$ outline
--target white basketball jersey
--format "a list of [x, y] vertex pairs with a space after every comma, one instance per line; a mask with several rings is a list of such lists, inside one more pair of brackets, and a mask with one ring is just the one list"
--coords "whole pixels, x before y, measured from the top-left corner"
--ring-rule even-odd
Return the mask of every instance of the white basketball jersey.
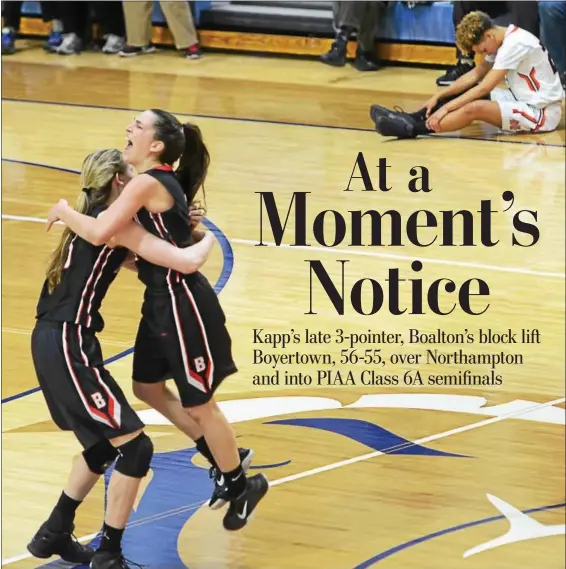
[[503, 43], [495, 55], [489, 55], [484, 59], [493, 65], [493, 69], [507, 70], [506, 81], [508, 87], [516, 99], [538, 108], [542, 108], [552, 103], [560, 101], [564, 98], [564, 92], [559, 75], [547, 51], [540, 43], [539, 39], [529, 32], [511, 24], [507, 29]]

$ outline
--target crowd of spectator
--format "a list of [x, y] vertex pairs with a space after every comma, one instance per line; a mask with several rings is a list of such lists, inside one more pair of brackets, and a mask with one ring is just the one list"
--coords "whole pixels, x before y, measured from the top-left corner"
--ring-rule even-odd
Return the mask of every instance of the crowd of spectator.
[[[40, 2], [44, 21], [51, 23], [51, 32], [44, 46], [46, 50], [63, 55], [77, 54], [86, 49], [101, 49], [103, 53], [116, 54], [125, 57], [156, 52], [151, 40], [153, 1], [130, 2], [98, 1], [94, 2], [78, 1]], [[484, 10], [494, 19], [507, 13], [513, 23], [538, 37], [551, 55], [564, 83], [566, 70], [566, 1], [499, 1], [483, 2], [453, 1], [453, 24], [455, 28], [466, 14], [475, 10]], [[348, 60], [347, 43], [354, 38], [358, 46], [352, 63], [358, 71], [376, 71], [381, 67], [376, 55], [377, 31], [380, 19], [388, 2], [380, 1], [345, 2], [333, 2], [333, 17], [336, 34], [330, 50], [320, 57], [323, 63], [334, 66], [344, 66]], [[159, 2], [177, 48], [187, 59], [200, 59], [202, 53], [189, 2], [163, 2]], [[3, 3], [2, 55], [13, 54], [16, 49], [16, 38], [20, 25], [22, 2], [11, 0]], [[474, 66], [474, 54], [456, 51], [457, 63], [436, 79], [439, 86], [449, 85]], [[99, 25], [102, 42], [92, 37], [92, 17]], [[412, 8], [430, 2], [406, 2]]]

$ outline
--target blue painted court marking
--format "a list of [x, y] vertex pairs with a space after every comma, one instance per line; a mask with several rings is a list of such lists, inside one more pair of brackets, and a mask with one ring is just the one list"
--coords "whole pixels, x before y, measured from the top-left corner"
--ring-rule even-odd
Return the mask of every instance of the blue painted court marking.
[[[499, 515], [451, 527], [411, 540], [387, 550], [373, 557], [354, 567], [353, 569], [367, 569], [381, 561], [397, 553], [406, 549], [445, 535], [453, 533], [473, 527], [489, 523], [506, 519], [504, 515]], [[543, 511], [562, 508], [566, 507], [566, 503], [560, 503], [521, 511], [525, 514], [528, 514]]]
[[[374, 132], [373, 128], [352, 127], [331, 125], [322, 125], [311, 123], [284, 121], [280, 121], [265, 119], [259, 119], [247, 117], [242, 118], [217, 115], [198, 114], [184, 113], [171, 110], [169, 111], [178, 116], [196, 118], [231, 121], [293, 126], [312, 128], [329, 129], [360, 132]], [[112, 110], [134, 112], [142, 112], [147, 109], [140, 109], [124, 107], [116, 107], [101, 105], [32, 100], [30, 99], [2, 98], [2, 101], [38, 104], [107, 110]], [[537, 146], [539, 142], [522, 141], [509, 139], [479, 138], [469, 136], [455, 135], [427, 135], [426, 138], [434, 138], [438, 139], [445, 138], [482, 142], [489, 142], [493, 143], [526, 145]], [[544, 143], [546, 147], [552, 147], [565, 148], [565, 145], [552, 143]]]
[[[220, 245], [223, 256], [223, 263], [221, 272], [217, 281], [214, 286], [216, 294], [220, 293], [226, 285], [233, 271], [234, 263], [234, 254], [232, 246], [226, 236], [218, 226], [205, 217], [201, 222], [215, 235]], [[3, 162], [15, 163], [61, 171], [78, 175], [78, 171], [60, 167], [19, 160], [14, 159], [2, 158]], [[1, 405], [13, 401], [40, 391], [39, 386], [28, 390], [8, 397], [1, 400]], [[132, 347], [112, 356], [103, 362], [105, 366], [134, 352], [134, 348]]]
[[420, 456], [443, 457], [472, 458], [468, 456], [441, 451], [414, 443], [380, 426], [368, 421], [349, 418], [319, 418], [294, 418], [271, 421], [265, 424], [287, 425], [312, 428], [343, 436], [369, 447], [374, 450], [383, 452], [387, 450], [388, 454], [396, 454]]

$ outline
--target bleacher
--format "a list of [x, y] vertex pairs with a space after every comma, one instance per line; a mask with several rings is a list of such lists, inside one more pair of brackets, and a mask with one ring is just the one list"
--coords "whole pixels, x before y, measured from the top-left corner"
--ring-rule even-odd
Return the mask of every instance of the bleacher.
[[[194, 1], [191, 5], [203, 47], [230, 50], [268, 52], [295, 55], [319, 55], [327, 50], [334, 34], [331, 2], [287, 1], [264, 2], [260, 1]], [[379, 26], [378, 39], [378, 56], [383, 60], [446, 65], [454, 62], [454, 32], [452, 20], [452, 2], [417, 3], [411, 8], [407, 2], [389, 2]], [[22, 34], [46, 35], [49, 27], [40, 20], [40, 2], [24, 2], [23, 9]], [[172, 43], [159, 3], [155, 0], [153, 18], [154, 27], [153, 42], [166, 45]]]

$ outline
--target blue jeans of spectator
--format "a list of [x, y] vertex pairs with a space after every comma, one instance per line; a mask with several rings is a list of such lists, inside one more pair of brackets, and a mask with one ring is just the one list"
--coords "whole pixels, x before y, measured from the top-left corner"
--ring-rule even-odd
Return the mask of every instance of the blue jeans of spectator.
[[539, 11], [541, 26], [541, 41], [548, 51], [560, 73], [566, 72], [566, 40], [565, 36], [566, 24], [566, 1], [544, 1], [539, 3]]

